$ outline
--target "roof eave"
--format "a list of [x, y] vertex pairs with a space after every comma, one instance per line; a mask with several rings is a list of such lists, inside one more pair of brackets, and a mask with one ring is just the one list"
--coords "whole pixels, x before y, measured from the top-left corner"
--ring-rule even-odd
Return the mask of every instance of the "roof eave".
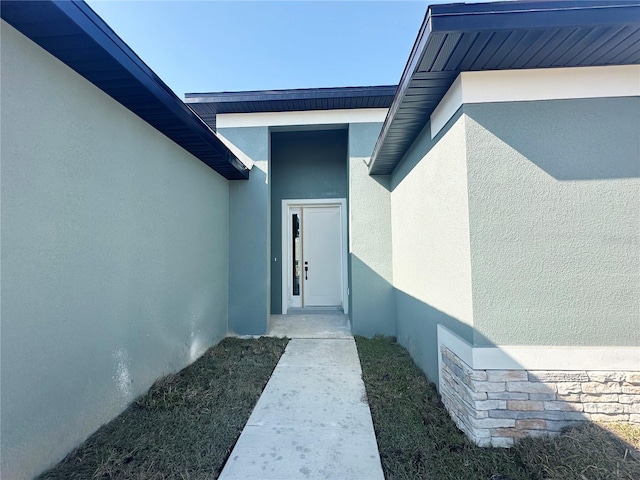
[[[386, 143], [396, 115], [403, 107], [406, 112], [405, 96], [417, 71], [440, 83], [440, 87], [450, 86], [464, 68], [444, 70], [442, 61], [439, 69], [429, 67], [439, 53], [435, 39], [442, 41], [447, 35], [452, 42], [448, 45], [453, 49], [459, 38], [466, 34], [479, 34], [513, 30], [534, 30], [568, 28], [626, 27], [638, 25], [640, 3], [636, 0], [594, 0], [590, 2], [579, 1], [529, 2], [504, 2], [473, 4], [454, 4], [429, 6], [423, 23], [409, 59], [401, 78], [399, 87], [375, 145], [369, 165], [369, 174], [390, 174], [412, 143], [400, 147], [397, 143], [397, 131], [394, 135], [394, 143], [391, 147]], [[420, 130], [413, 125], [407, 138], [413, 136], [413, 142]], [[428, 120], [428, 111], [423, 106], [412, 104], [412, 108], [421, 108], [426, 111], [419, 113]], [[425, 54], [431, 50], [434, 58], [425, 58]], [[443, 87], [441, 95], [447, 92]], [[545, 68], [541, 67], [523, 67], [528, 68]]]
[[[434, 5], [432, 16], [432, 31], [440, 33], [456, 32], [460, 33], [485, 31], [485, 30], [581, 27], [593, 25], [629, 25], [637, 22], [636, 8], [639, 2], [632, 0], [591, 0], [587, 2], [583, 1], [565, 1], [551, 2], [539, 1], [520, 2], [508, 1], [489, 3]], [[606, 8], [607, 22], [602, 23], [601, 12]]]
[[[42, 47], [152, 126], [209, 166], [228, 179], [247, 179], [249, 170], [213, 133], [205, 122], [176, 96], [173, 92], [115, 33], [84, 1], [49, 0], [43, 3], [54, 6], [60, 17], [47, 19], [52, 22], [70, 21], [74, 28], [74, 32], [85, 36], [86, 42], [90, 47], [84, 57], [79, 57], [74, 60], [68, 51], [57, 51], [46, 44], [47, 37], [39, 35], [38, 25], [43, 23], [43, 19], [35, 12], [36, 2], [2, 1], [1, 17], [6, 21]], [[115, 88], [110, 90], [103, 80], [102, 85], [91, 74], [83, 71], [82, 63], [90, 61], [91, 50], [95, 47], [107, 54], [124, 70], [120, 71], [161, 104], [167, 114], [176, 121], [169, 127], [157, 121], [157, 112], [145, 112], [136, 106], [135, 100], [119, 92]], [[219, 165], [186, 143], [182, 146], [180, 136], [174, 132], [176, 126], [185, 127], [191, 136], [202, 142], [200, 147], [211, 148], [213, 155], [223, 160], [226, 165]]]
[[386, 85], [382, 86], [350, 87], [295, 89], [228, 92], [185, 93], [185, 103], [222, 103], [276, 101], [287, 100], [322, 99], [367, 97], [374, 95], [394, 95], [396, 90], [396, 85]]
[[387, 134], [392, 121], [400, 106], [401, 105], [414, 72], [420, 63], [424, 54], [426, 43], [428, 42], [432, 28], [432, 13], [431, 6], [429, 6], [406, 65], [404, 69], [392, 103], [387, 114], [380, 133], [373, 150], [371, 158], [368, 164], [370, 175], [383, 173], [375, 170], [375, 160]]

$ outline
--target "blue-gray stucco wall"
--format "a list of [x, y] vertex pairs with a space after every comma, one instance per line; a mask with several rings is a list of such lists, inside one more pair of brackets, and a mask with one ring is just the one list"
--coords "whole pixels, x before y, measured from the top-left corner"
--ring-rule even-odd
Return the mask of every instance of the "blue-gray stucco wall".
[[464, 105], [466, 131], [473, 296], [474, 345], [640, 345], [638, 322], [640, 311], [640, 188], [640, 97], [553, 100]]
[[366, 163], [370, 157], [382, 124], [378, 122], [351, 124], [328, 130], [306, 130], [271, 132], [269, 127], [220, 128], [219, 132], [255, 161], [249, 181], [230, 181], [229, 193], [230, 197], [229, 298], [229, 331], [240, 334], [261, 334], [266, 332], [269, 314], [281, 312], [281, 199], [347, 198], [349, 233], [349, 309], [353, 333], [368, 336], [378, 334], [395, 335], [395, 318], [392, 270], [389, 177], [369, 177]]
[[281, 132], [273, 132], [271, 138], [271, 269], [271, 314], [282, 314], [282, 274], [281, 207], [283, 199], [347, 198], [347, 129], [334, 130]]
[[444, 325], [471, 344], [482, 346], [509, 345], [637, 345], [638, 280], [638, 228], [640, 216], [637, 185], [640, 172], [638, 125], [638, 98], [602, 98], [464, 105], [433, 140], [428, 123], [391, 176], [393, 243], [393, 276], [398, 339], [431, 380], [438, 382], [437, 324]]
[[255, 163], [251, 171], [249, 180], [229, 181], [229, 286], [228, 290], [229, 294], [229, 331], [238, 334], [264, 334], [267, 330], [269, 307], [269, 249], [270, 227], [269, 191], [270, 187], [268, 172], [269, 162], [269, 127], [246, 127], [219, 129], [219, 133], [229, 140], [251, 158]]
[[229, 187], [231, 183], [2, 20], [0, 24], [2, 58], [0, 102], [1, 185], [0, 192], [2, 206], [0, 380], [1, 478], [14, 480], [31, 479], [63, 458], [69, 451], [118, 414], [162, 376], [184, 368], [227, 334]]

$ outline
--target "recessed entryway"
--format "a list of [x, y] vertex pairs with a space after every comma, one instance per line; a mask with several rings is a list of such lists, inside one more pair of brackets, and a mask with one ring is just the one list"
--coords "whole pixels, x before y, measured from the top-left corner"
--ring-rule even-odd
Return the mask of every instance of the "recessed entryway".
[[346, 199], [306, 199], [304, 200], [282, 200], [282, 311], [285, 315], [290, 309], [311, 308], [330, 308], [341, 309], [344, 313], [348, 313], [347, 296], [347, 268]]

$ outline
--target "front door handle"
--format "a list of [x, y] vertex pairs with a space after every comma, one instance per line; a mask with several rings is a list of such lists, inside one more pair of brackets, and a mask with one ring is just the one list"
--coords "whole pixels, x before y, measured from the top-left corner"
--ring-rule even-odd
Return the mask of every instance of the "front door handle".
[[305, 261], [305, 280], [308, 280], [308, 262]]

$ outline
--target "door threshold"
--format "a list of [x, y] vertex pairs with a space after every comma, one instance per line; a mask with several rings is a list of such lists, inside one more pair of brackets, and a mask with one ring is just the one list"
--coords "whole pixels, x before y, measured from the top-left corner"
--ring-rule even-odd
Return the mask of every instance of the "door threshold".
[[344, 315], [344, 311], [342, 307], [306, 307], [300, 308], [294, 307], [288, 309], [286, 315], [298, 315], [321, 314]]

